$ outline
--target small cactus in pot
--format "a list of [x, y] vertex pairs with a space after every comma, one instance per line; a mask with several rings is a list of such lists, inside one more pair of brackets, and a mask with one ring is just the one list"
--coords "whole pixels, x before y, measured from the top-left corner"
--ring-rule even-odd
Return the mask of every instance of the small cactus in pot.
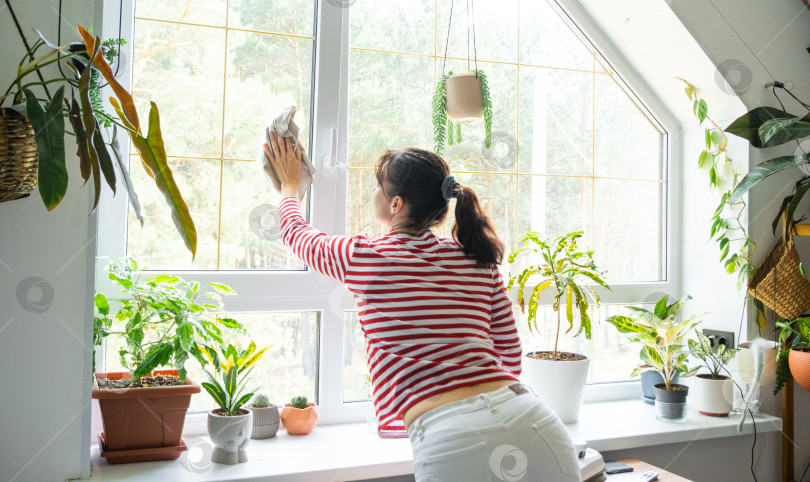
[[317, 423], [318, 415], [318, 406], [310, 401], [304, 396], [296, 396], [291, 399], [291, 402], [285, 405], [281, 412], [281, 422], [289, 434], [296, 435], [303, 435], [307, 434], [314, 428]]
[[251, 437], [253, 439], [266, 439], [275, 437], [280, 424], [280, 415], [278, 406], [270, 402], [268, 395], [263, 392], [257, 392], [253, 397], [251, 402], [247, 407], [254, 413], [253, 422], [253, 431]]

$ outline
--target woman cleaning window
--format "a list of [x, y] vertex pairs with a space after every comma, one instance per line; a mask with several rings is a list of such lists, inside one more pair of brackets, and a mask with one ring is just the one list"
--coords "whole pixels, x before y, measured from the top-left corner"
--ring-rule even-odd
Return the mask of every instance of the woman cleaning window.
[[[376, 165], [377, 184], [371, 192], [374, 220], [387, 228], [389, 233], [373, 239], [362, 233], [351, 237], [326, 235], [310, 226], [305, 219], [297, 196], [302, 165], [300, 148], [293, 149], [291, 139], [271, 133], [263, 149], [281, 184], [280, 214], [283, 241], [311, 268], [344, 284], [356, 300], [367, 347], [375, 410], [382, 429], [406, 427], [413, 449], [416, 481], [580, 481], [579, 466], [568, 432], [555, 414], [517, 378], [521, 370], [522, 348], [509, 298], [497, 265], [502, 261], [504, 248], [474, 192], [455, 181], [442, 157], [417, 147], [386, 151]], [[453, 238], [438, 238], [429, 229], [443, 222], [451, 198], [456, 198]]]

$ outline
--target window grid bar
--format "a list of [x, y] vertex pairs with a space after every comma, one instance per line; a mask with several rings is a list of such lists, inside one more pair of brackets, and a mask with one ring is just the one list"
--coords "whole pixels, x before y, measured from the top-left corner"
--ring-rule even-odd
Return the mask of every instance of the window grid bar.
[[[516, 66], [516, 103], [515, 110], [516, 114], [515, 118], [516, 122], [515, 126], [516, 130], [515, 139], [516, 148], [514, 182], [514, 232], [513, 245], [512, 249], [518, 249], [519, 231], [520, 220], [519, 217], [520, 159], [520, 145], [519, 141], [520, 137], [520, 81], [521, 65]], [[516, 58], [520, 61], [520, 6], [522, 2], [518, 1], [517, 12], [517, 23]]]
[[165, 23], [173, 25], [177, 25], [197, 27], [208, 28], [230, 31], [236, 31], [249, 33], [262, 34], [285, 37], [293, 37], [299, 39], [315, 40], [315, 36], [309, 36], [265, 31], [261, 31], [237, 27], [233, 27], [227, 26], [228, 16], [228, 12], [226, 12], [226, 26], [209, 25], [190, 22], [149, 18], [147, 17], [135, 17], [135, 20], [147, 21]]
[[[225, 43], [224, 48], [222, 97], [221, 122], [220, 153], [220, 165], [219, 196], [217, 233], [217, 255], [216, 268], [219, 272], [221, 265], [222, 214], [224, 183], [224, 141], [227, 82], [228, 48], [228, 42], [229, 32], [226, 26], [225, 31]], [[226, 20], [225, 25], [227, 26], [229, 22], [229, 6], [230, 0], [226, 0]]]

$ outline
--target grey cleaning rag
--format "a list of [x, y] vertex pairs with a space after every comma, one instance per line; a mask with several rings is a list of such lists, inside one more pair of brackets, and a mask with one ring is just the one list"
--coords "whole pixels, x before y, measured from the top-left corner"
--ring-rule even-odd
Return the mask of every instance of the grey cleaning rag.
[[[265, 142], [272, 148], [269, 136], [271, 131], [276, 132], [279, 136], [292, 138], [293, 150], [299, 143], [298, 139], [299, 129], [293, 119], [296, 110], [296, 106], [290, 106], [282, 111], [266, 128], [265, 133]], [[301, 147], [302, 169], [300, 183], [298, 189], [298, 199], [302, 200], [307, 190], [312, 183], [316, 170], [303, 147]], [[281, 184], [266, 155], [262, 149], [260, 164], [263, 171], [273, 186], [279, 191], [281, 190]]]

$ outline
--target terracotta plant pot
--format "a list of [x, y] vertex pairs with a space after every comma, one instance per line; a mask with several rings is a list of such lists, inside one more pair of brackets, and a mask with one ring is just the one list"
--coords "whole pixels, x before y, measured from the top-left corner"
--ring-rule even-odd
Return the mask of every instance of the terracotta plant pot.
[[305, 435], [311, 432], [317, 423], [318, 415], [318, 406], [311, 402], [306, 409], [300, 409], [292, 407], [287, 403], [282, 410], [280, 416], [282, 424], [289, 434], [298, 435]]
[[[157, 460], [176, 459], [185, 448], [181, 436], [191, 395], [200, 392], [201, 386], [188, 377], [185, 385], [138, 388], [114, 389], [99, 389], [96, 382], [92, 391], [92, 398], [97, 399], [102, 417], [103, 431], [101, 451], [110, 464]], [[96, 380], [107, 378], [112, 379], [131, 378], [128, 372], [96, 372], [95, 376]], [[178, 375], [177, 370], [157, 370], [153, 374]]]
[[280, 415], [278, 407], [274, 404], [271, 404], [267, 407], [256, 407], [250, 404], [244, 407], [253, 412], [253, 431], [251, 437], [253, 439], [266, 439], [274, 437], [278, 430], [280, 423]]
[[251, 436], [253, 425], [253, 412], [242, 408], [234, 415], [228, 416], [224, 410], [217, 408], [209, 412], [207, 422], [209, 438], [214, 446], [211, 458], [211, 462], [231, 465], [248, 461], [245, 449]]
[[586, 357], [582, 360], [572, 360], [568, 361], [539, 359], [530, 357], [530, 353], [523, 357], [523, 371], [521, 375], [521, 380], [531, 387], [540, 398], [556, 413], [563, 423], [574, 423], [578, 421], [582, 400], [583, 393], [587, 378], [590, 360]]
[[712, 379], [710, 374], [701, 374], [696, 376], [692, 388], [692, 401], [699, 412], [704, 415], [720, 417], [727, 416], [731, 411], [733, 407], [734, 389], [733, 381], [729, 376], [720, 375], [718, 379]]
[[794, 348], [790, 350], [788, 361], [791, 374], [798, 384], [805, 390], [810, 391], [810, 351]]

